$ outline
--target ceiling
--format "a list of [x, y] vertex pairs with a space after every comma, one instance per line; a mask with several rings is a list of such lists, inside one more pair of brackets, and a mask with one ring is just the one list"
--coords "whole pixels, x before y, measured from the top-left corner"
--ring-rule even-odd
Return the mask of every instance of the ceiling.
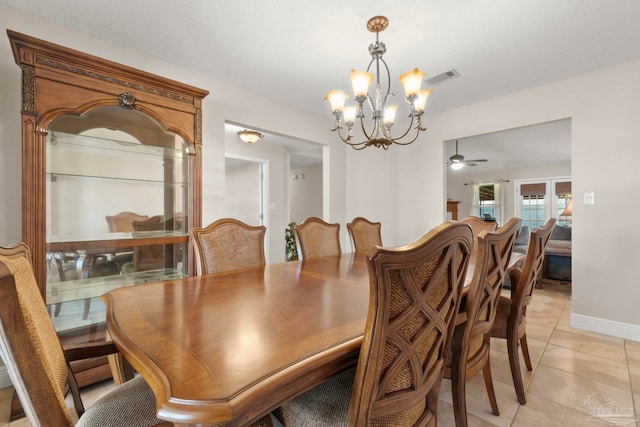
[[[306, 110], [330, 117], [329, 105], [323, 99], [327, 90], [340, 88], [350, 93], [349, 69], [366, 69], [370, 58], [367, 48], [376, 37], [366, 29], [366, 21], [375, 14], [389, 17], [389, 28], [379, 35], [389, 51], [385, 54], [394, 82], [402, 72], [418, 67], [425, 71], [426, 79], [455, 68], [461, 76], [434, 86], [427, 107], [427, 123], [431, 114], [521, 90], [640, 57], [640, 0], [547, 0], [525, 1], [501, 0], [360, 0], [348, 2], [335, 0], [311, 1], [289, 0], [192, 0], [185, 2], [170, 0], [111, 0], [107, 2], [68, 0], [0, 0], [0, 3], [97, 37], [244, 87]], [[393, 90], [401, 97], [402, 91], [397, 88]]]
[[[458, 139], [458, 153], [464, 156], [465, 160], [484, 159], [488, 161], [476, 163], [476, 167], [466, 166], [459, 170], [447, 170], [452, 174], [474, 174], [493, 171], [530, 168], [557, 163], [564, 164], [571, 162], [571, 119], [565, 119], [540, 124]], [[445, 142], [445, 158], [448, 159], [455, 154], [455, 140]]]

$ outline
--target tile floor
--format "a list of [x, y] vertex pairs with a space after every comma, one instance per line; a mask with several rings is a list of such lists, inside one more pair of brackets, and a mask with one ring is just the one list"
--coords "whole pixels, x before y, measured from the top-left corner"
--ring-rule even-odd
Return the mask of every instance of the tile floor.
[[[624, 416], [636, 419], [637, 410], [640, 406], [640, 343], [574, 329], [569, 326], [571, 307], [570, 287], [558, 285], [545, 285], [544, 289], [537, 289], [528, 312], [527, 334], [534, 371], [527, 372], [522, 362], [522, 367], [526, 390], [527, 404], [522, 406], [517, 403], [511, 378], [506, 347], [504, 340], [493, 339], [491, 361], [495, 389], [501, 415], [495, 416], [491, 414], [481, 373], [468, 381], [467, 388], [467, 401], [470, 426], [559, 426], [566, 427], [590, 425], [629, 425], [639, 427], [636, 421], [628, 421]], [[455, 426], [451, 402], [450, 382], [444, 379], [441, 391], [438, 422], [440, 426]], [[20, 427], [29, 425], [24, 419], [8, 423], [8, 407], [12, 393], [11, 388], [0, 390], [0, 426]], [[82, 396], [87, 406], [98, 396], [108, 390], [112, 386], [108, 382], [85, 390]], [[594, 410], [600, 407], [606, 408], [599, 413]], [[612, 415], [617, 407], [619, 417]]]

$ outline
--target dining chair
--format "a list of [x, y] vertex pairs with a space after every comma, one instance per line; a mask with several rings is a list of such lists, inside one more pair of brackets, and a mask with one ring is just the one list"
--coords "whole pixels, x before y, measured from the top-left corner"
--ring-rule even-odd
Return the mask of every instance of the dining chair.
[[[78, 389], [77, 382], [70, 365], [70, 361], [113, 355], [119, 351], [112, 341], [84, 343], [62, 347], [48, 313], [36, 282], [32, 267], [30, 249], [23, 243], [8, 248], [0, 247], [0, 347], [9, 375], [28, 420], [31, 426], [74, 426], [89, 427], [174, 425], [156, 418], [156, 401], [154, 393], [142, 376], [138, 376], [118, 386], [98, 399], [94, 404], [85, 409]], [[267, 415], [255, 422], [252, 427], [273, 426], [271, 416]], [[71, 393], [72, 398], [68, 406], [66, 398], [67, 390]]]
[[472, 280], [463, 307], [458, 316], [454, 332], [448, 361], [444, 376], [451, 379], [454, 414], [457, 427], [467, 426], [466, 397], [466, 381], [482, 370], [486, 388], [493, 414], [500, 415], [493, 386], [490, 362], [490, 349], [491, 333], [496, 315], [497, 307], [503, 285], [507, 276], [512, 250], [522, 223], [521, 218], [512, 218], [502, 227], [494, 232], [481, 231], [475, 238], [474, 249], [475, 263]]
[[[114, 233], [118, 232], [123, 233], [129, 233], [133, 231], [133, 221], [143, 221], [149, 219], [149, 215], [142, 215], [128, 211], [124, 211], [117, 214], [105, 216], [109, 233]], [[113, 253], [110, 259], [117, 265], [119, 271], [121, 272], [124, 265], [133, 261], [133, 252], [126, 252], [124, 253]]]
[[354, 252], [366, 252], [375, 246], [382, 246], [381, 233], [381, 222], [372, 222], [365, 218], [361, 217], [356, 217], [349, 223], [346, 226], [354, 248]]
[[276, 413], [285, 426], [413, 426], [436, 426], [439, 393], [444, 367], [471, 252], [473, 235], [469, 227], [464, 224], [450, 221], [431, 230], [414, 243], [396, 248], [376, 248], [367, 255], [370, 284], [370, 301], [365, 330], [357, 367], [348, 369], [284, 404]]
[[[155, 417], [156, 403], [153, 393], [142, 377], [138, 377], [117, 388], [100, 399], [85, 412], [78, 390], [77, 383], [69, 365], [70, 361], [110, 355], [118, 351], [113, 342], [99, 342], [77, 345], [63, 349], [58, 338], [35, 280], [31, 263], [31, 252], [24, 243], [8, 248], [0, 248], [0, 345], [10, 377], [29, 421], [34, 426], [70, 426], [77, 425], [82, 426], [113, 425], [156, 425], [162, 422]], [[71, 392], [75, 409], [72, 413], [65, 401], [65, 393], [68, 386]]]
[[543, 227], [532, 230], [530, 234], [528, 247], [525, 257], [524, 266], [520, 268], [513, 268], [509, 270], [509, 276], [512, 283], [510, 297], [501, 296], [498, 302], [496, 317], [491, 333], [491, 337], [506, 339], [511, 373], [518, 401], [522, 404], [526, 404], [525, 394], [518, 353], [518, 343], [520, 345], [527, 370], [532, 372], [532, 366], [530, 358], [526, 336], [526, 307], [530, 304], [535, 283], [539, 280], [545, 254], [545, 249], [557, 219], [552, 218], [547, 221]]
[[215, 273], [265, 265], [264, 239], [266, 231], [266, 226], [252, 226], [232, 218], [222, 218], [203, 228], [192, 228], [191, 236], [195, 251], [196, 259], [196, 270], [198, 275]]
[[[160, 244], [153, 245], [137, 246], [133, 248], [133, 259], [132, 264], [134, 272], [154, 270], [165, 268], [165, 249], [167, 245]], [[173, 219], [165, 220], [163, 215], [156, 215], [144, 220], [134, 220], [132, 223], [133, 232], [149, 232], [167, 230], [173, 230]], [[123, 268], [123, 272], [131, 272], [130, 268]]]
[[477, 237], [481, 231], [485, 231], [490, 232], [497, 230], [497, 222], [493, 221], [492, 222], [486, 221], [478, 217], [474, 216], [469, 216], [459, 220], [469, 225], [472, 229], [474, 235], [474, 239], [477, 239]]
[[125, 211], [114, 215], [109, 215], [105, 216], [109, 232], [132, 232], [133, 230], [132, 221], [140, 221], [148, 219], [150, 217], [147, 215], [141, 215], [133, 212]]
[[300, 224], [296, 224], [294, 228], [296, 239], [300, 247], [300, 253], [303, 259], [307, 259], [325, 256], [341, 254], [339, 235], [340, 224], [336, 223], [328, 223], [317, 217], [310, 217]]

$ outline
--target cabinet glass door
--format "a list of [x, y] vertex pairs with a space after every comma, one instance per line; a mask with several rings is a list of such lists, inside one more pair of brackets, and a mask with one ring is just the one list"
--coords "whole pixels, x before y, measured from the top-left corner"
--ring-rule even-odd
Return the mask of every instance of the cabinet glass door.
[[89, 330], [104, 329], [105, 307], [99, 296], [116, 287], [167, 280], [188, 275], [187, 252], [189, 221], [190, 158], [185, 141], [175, 134], [165, 132], [154, 120], [140, 112], [112, 106], [98, 108], [80, 117], [66, 116], [56, 119], [50, 126], [46, 141], [46, 215], [47, 277], [46, 302], [57, 331], [63, 335], [84, 335]]

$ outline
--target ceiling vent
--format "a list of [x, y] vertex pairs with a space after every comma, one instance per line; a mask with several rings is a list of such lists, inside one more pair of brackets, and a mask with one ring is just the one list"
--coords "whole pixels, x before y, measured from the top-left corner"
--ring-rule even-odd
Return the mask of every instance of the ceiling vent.
[[425, 80], [425, 84], [426, 83], [431, 86], [436, 86], [445, 81], [453, 79], [460, 77], [460, 74], [454, 69], [450, 70], [445, 72]]

